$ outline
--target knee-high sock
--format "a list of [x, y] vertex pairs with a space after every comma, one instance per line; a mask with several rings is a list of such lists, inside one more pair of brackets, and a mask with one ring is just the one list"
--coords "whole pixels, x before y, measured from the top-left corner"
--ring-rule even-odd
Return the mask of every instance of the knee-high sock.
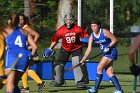
[[34, 81], [35, 79], [35, 82], [40, 83], [42, 83], [42, 81], [38, 75], [37, 75], [35, 71], [31, 70], [30, 71], [29, 69], [28, 74]]
[[97, 89], [98, 89], [102, 79], [103, 75], [104, 74], [98, 74], [97, 72], [96, 77], [95, 83], [94, 87]]
[[121, 88], [117, 78], [114, 74], [111, 78], [110, 76], [110, 79], [115, 86], [117, 90], [121, 90]]
[[11, 93], [21, 93], [20, 88], [17, 86], [16, 85], [13, 89], [13, 92]]
[[23, 88], [27, 88], [28, 86], [28, 76], [26, 72], [25, 72], [22, 77]]

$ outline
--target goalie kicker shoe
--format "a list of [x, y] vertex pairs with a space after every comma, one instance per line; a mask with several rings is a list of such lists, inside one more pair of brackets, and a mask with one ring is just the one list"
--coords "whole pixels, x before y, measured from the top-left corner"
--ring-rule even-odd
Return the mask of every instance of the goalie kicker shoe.
[[87, 86], [85, 82], [79, 81], [78, 81], [76, 85], [76, 88], [86, 88]]
[[67, 83], [64, 81], [61, 83], [60, 84], [54, 80], [52, 81], [51, 81], [49, 85], [52, 87], [60, 87], [65, 84]]
[[91, 87], [91, 88], [87, 90], [87, 93], [98, 93], [98, 90], [95, 89], [95, 87]]

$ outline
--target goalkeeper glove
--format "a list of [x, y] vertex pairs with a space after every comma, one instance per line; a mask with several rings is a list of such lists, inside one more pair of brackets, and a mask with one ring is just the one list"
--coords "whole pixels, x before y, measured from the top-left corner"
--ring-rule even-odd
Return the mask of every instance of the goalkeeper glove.
[[51, 56], [54, 55], [54, 51], [52, 49], [48, 48], [46, 49], [45, 50], [43, 56], [46, 58]]

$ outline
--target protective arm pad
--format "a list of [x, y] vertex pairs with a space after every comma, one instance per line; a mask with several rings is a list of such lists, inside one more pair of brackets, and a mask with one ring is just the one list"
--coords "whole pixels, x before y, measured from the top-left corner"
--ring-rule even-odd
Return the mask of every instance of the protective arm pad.
[[83, 43], [88, 43], [89, 39], [88, 37], [84, 38], [80, 38], [80, 41]]

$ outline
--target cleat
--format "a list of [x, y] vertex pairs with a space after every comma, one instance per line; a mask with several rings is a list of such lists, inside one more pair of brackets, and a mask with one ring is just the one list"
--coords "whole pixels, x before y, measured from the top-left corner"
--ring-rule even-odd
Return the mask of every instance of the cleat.
[[60, 84], [59, 83], [55, 81], [51, 81], [51, 83], [49, 85], [52, 87], [61, 87], [64, 83], [64, 82]]
[[95, 89], [95, 87], [91, 87], [91, 88], [87, 90], [87, 93], [98, 93], [98, 90]]
[[40, 82], [38, 85], [38, 90], [39, 92], [42, 91], [46, 84], [45, 80], [44, 82], [43, 80], [41, 84]]
[[21, 87], [21, 92], [30, 92], [29, 87], [25, 88]]
[[119, 91], [120, 90], [116, 90], [110, 93], [124, 93], [123, 90]]

